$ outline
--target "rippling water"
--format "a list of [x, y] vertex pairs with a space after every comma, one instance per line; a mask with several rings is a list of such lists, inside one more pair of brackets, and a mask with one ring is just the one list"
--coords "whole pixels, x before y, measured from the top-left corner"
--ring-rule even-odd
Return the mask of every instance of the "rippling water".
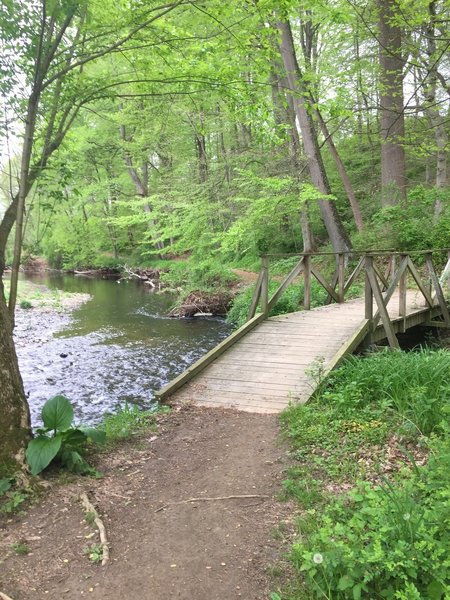
[[[127, 402], [144, 407], [151, 406], [155, 391], [190, 365], [230, 333], [230, 328], [223, 320], [210, 318], [172, 319], [166, 316], [174, 298], [157, 294], [136, 283], [66, 276], [32, 276], [33, 281], [66, 291], [89, 293], [92, 299], [73, 311], [70, 317], [53, 318], [44, 315], [33, 318], [48, 319], [48, 328], [60, 329], [52, 335], [34, 336], [32, 330], [29, 341], [22, 339], [16, 345], [25, 388], [28, 395], [34, 425], [38, 423], [40, 411], [45, 400], [57, 394], [64, 394], [74, 402], [77, 419], [90, 423], [98, 422], [104, 413], [114, 411]], [[31, 330], [33, 316], [22, 316], [29, 319]], [[36, 328], [42, 327], [41, 321]]]

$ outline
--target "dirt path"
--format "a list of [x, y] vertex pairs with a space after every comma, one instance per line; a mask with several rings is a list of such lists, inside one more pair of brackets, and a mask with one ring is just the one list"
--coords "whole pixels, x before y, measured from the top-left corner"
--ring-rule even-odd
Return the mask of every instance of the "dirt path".
[[[261, 600], [268, 598], [271, 584], [267, 569], [278, 561], [279, 543], [274, 536], [274, 530], [289, 513], [290, 506], [275, 500], [280, 487], [285, 451], [277, 442], [278, 429], [276, 417], [213, 409], [186, 408], [164, 417], [158, 436], [150, 435], [99, 460], [105, 476], [102, 480], [86, 479], [55, 488], [45, 501], [22, 517], [17, 517], [1, 531], [0, 556], [10, 555], [0, 567], [0, 590], [10, 595], [14, 600], [73, 599], [85, 596], [105, 600], [165, 600], [174, 598], [188, 600]], [[92, 528], [85, 523], [77, 497], [81, 490], [87, 490], [103, 517], [111, 543], [111, 563], [105, 567], [91, 563], [82, 550], [97, 540]], [[11, 551], [12, 543], [24, 542], [32, 553], [19, 557]], [[254, 494], [259, 497], [184, 502], [191, 498], [213, 498]]]

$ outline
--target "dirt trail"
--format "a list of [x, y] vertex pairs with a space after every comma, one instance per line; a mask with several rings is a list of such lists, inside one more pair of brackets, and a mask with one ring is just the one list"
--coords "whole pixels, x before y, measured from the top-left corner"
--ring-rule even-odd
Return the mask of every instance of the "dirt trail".
[[[285, 451], [277, 443], [278, 428], [276, 416], [241, 413], [229, 410], [185, 408], [164, 418], [157, 437], [151, 434], [134, 445], [130, 444], [100, 460], [105, 477], [101, 480], [78, 480], [55, 489], [44, 502], [1, 530], [0, 556], [10, 555], [0, 567], [0, 589], [16, 600], [60, 600], [84, 597], [106, 600], [165, 600], [174, 598], [188, 600], [262, 600], [268, 598], [271, 584], [267, 568], [278, 561], [279, 543], [273, 536], [274, 530], [289, 513], [290, 507], [275, 500], [280, 487]], [[85, 489], [103, 517], [111, 543], [111, 562], [105, 567], [90, 562], [82, 550], [97, 540], [97, 535], [88, 538], [94, 530], [84, 522], [80, 504], [74, 499]], [[28, 555], [18, 556], [11, 553], [11, 544], [21, 540], [32, 550]], [[252, 494], [258, 497], [222, 499], [186, 502], [189, 498], [214, 498]]]

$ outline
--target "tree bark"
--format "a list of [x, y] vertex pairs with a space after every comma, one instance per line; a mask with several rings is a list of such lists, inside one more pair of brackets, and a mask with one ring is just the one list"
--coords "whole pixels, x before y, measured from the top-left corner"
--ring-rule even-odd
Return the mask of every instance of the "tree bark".
[[378, 0], [379, 12], [379, 52], [380, 74], [380, 110], [381, 160], [381, 174], [382, 206], [395, 204], [406, 195], [405, 154], [403, 145], [405, 132], [404, 119], [403, 76], [402, 41], [402, 31], [394, 22], [397, 6], [396, 0]]
[[10, 476], [16, 472], [23, 469], [25, 462], [25, 448], [31, 436], [30, 414], [23, 387], [12, 337], [12, 324], [5, 298], [2, 281], [0, 276], [0, 414], [2, 415], [0, 425], [0, 479]]
[[[326, 196], [331, 194], [331, 191], [320, 152], [319, 146], [307, 99], [308, 95], [302, 80], [301, 72], [296, 57], [291, 28], [288, 20], [277, 23], [282, 36], [280, 49], [290, 89], [294, 96], [294, 104], [301, 131], [305, 153], [307, 157], [311, 180], [315, 187]], [[351, 251], [351, 244], [347, 234], [344, 229], [335, 204], [328, 200], [324, 199], [319, 201], [320, 210], [330, 241], [335, 252]]]

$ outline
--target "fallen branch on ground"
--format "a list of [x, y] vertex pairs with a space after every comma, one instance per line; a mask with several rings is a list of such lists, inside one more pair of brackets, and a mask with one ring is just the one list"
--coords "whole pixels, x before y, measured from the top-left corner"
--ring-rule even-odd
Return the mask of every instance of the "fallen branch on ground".
[[166, 504], [159, 508], [155, 510], [155, 513], [164, 510], [170, 506], [202, 501], [217, 501], [233, 499], [238, 499], [261, 498], [270, 498], [266, 495], [251, 495], [235, 495], [216, 497], [202, 497], [192, 498], [185, 500]]
[[2, 592], [0, 592], [0, 600], [12, 600], [12, 598], [11, 598], [4, 593]]
[[102, 546], [102, 566], [105, 566], [109, 560], [109, 545], [104, 524], [99, 515], [97, 511], [93, 505], [90, 501], [86, 493], [82, 492], [79, 497], [82, 504], [86, 511], [87, 512], [93, 514], [95, 523], [99, 531], [100, 539]]

